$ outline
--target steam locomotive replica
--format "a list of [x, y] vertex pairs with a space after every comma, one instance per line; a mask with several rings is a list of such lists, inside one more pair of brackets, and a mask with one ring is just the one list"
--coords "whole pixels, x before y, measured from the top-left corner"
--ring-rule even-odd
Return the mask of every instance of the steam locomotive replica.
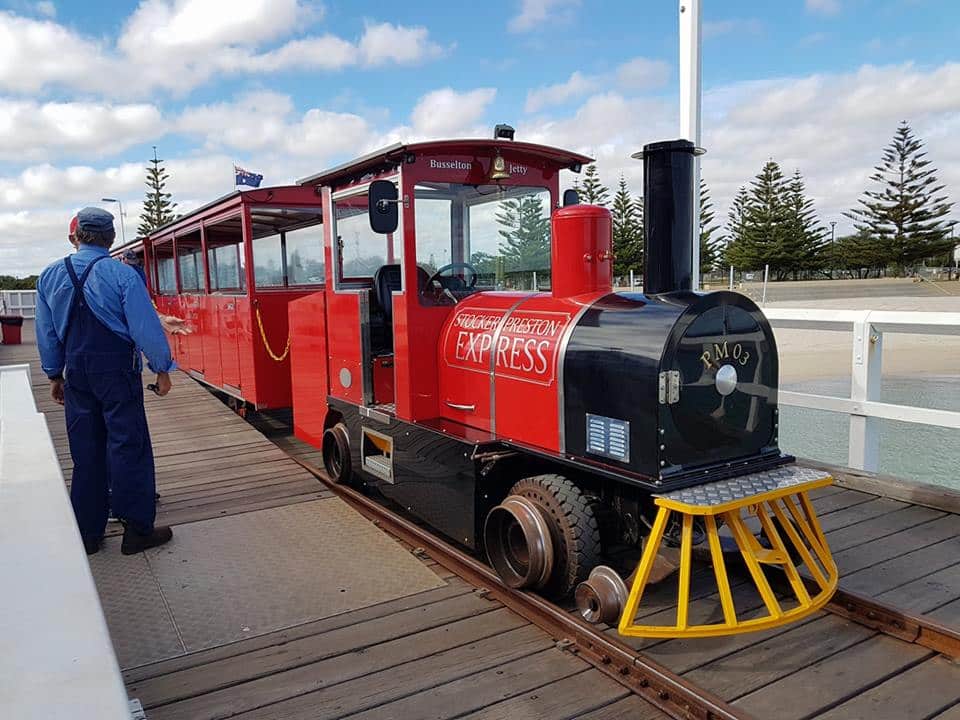
[[[363, 488], [487, 559], [506, 584], [556, 597], [574, 593], [585, 617], [618, 625], [623, 634], [661, 636], [729, 634], [782, 624], [821, 608], [836, 587], [836, 569], [806, 492], [831, 482], [825, 474], [799, 468], [778, 448], [778, 352], [770, 324], [750, 298], [728, 291], [700, 293], [691, 289], [695, 147], [687, 141], [659, 142], [644, 147], [644, 292], [614, 292], [611, 215], [605, 208], [579, 204], [575, 191], [559, 192], [560, 170], [578, 171], [591, 159], [576, 153], [513, 140], [512, 128], [498, 126], [494, 139], [398, 144], [285, 187], [250, 191], [226, 197], [140, 241], [160, 311], [188, 315], [196, 330], [177, 360], [198, 379], [258, 407], [254, 394], [293, 407], [295, 434], [321, 449], [325, 470], [335, 482]], [[703, 543], [714, 567], [724, 620], [699, 626], [687, 616], [693, 546]], [[645, 585], [678, 574], [677, 623], [650, 628], [633, 622]], [[752, 576], [768, 615], [743, 621], [732, 599], [724, 559], [731, 549]], [[602, 562], [605, 552], [614, 545], [634, 549], [640, 563], [631, 578]], [[773, 591], [765, 567], [781, 568], [794, 594], [787, 600]], [[313, 271], [306, 268], [302, 236], [309, 227], [315, 234]], [[190, 291], [184, 291], [182, 242], [193, 262]], [[759, 538], [747, 528], [751, 513], [761, 527]], [[275, 243], [280, 252], [275, 264], [263, 260]], [[171, 260], [163, 293], [163, 258]], [[798, 576], [800, 562], [813, 578]]]

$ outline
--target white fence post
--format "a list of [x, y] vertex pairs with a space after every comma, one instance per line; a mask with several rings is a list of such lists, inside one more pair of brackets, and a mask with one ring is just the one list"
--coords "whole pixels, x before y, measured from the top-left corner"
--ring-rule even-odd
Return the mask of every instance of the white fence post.
[[863, 319], [854, 323], [852, 358], [851, 388], [850, 399], [857, 403], [849, 419], [849, 467], [875, 472], [879, 469], [879, 419], [867, 415], [860, 403], [880, 400], [882, 364], [882, 332], [874, 328], [870, 321], [870, 311], [864, 313]]

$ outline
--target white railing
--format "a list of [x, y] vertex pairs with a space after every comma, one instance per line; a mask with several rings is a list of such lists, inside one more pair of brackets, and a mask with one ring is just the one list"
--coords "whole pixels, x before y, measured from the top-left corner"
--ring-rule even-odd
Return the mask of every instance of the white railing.
[[0, 293], [0, 314], [18, 315], [27, 318], [34, 318], [36, 306], [36, 290], [2, 290]]
[[[774, 328], [783, 328], [853, 332], [850, 398], [844, 398], [780, 390], [779, 399], [781, 404], [848, 414], [850, 423], [848, 465], [854, 468], [877, 472], [879, 463], [879, 420], [883, 419], [960, 429], [960, 412], [880, 402], [883, 341], [884, 333], [896, 333], [934, 335], [960, 335], [960, 313], [932, 312], [865, 311], [766, 308], [764, 312]], [[960, 357], [956, 365], [960, 370]]]
[[129, 720], [131, 715], [121, 675], [93, 579], [72, 512], [55, 449], [44, 416], [36, 410], [28, 365], [0, 366], [0, 576], [3, 584], [0, 632], [5, 650], [0, 653], [0, 718], [69, 718], [79, 720]]

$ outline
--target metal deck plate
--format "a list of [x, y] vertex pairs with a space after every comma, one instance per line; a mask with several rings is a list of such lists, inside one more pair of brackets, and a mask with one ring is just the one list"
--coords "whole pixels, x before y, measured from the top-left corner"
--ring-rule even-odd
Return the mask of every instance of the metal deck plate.
[[765, 493], [792, 488], [801, 484], [831, 477], [829, 473], [810, 468], [788, 465], [769, 470], [682, 489], [656, 495], [672, 502], [704, 507], [721, 505]]
[[120, 667], [125, 668], [157, 661], [184, 653], [185, 649], [179, 638], [174, 622], [163, 600], [160, 588], [144, 554], [125, 556], [120, 553], [121, 538], [106, 538], [100, 552], [88, 558]]
[[[91, 559], [114, 641], [125, 668], [238, 640], [443, 586], [445, 582], [397, 543], [336, 497], [176, 526], [171, 544], [126, 559], [121, 554], [116, 540]], [[100, 584], [100, 576], [110, 576], [109, 587]], [[166, 624], [161, 620], [169, 606]]]

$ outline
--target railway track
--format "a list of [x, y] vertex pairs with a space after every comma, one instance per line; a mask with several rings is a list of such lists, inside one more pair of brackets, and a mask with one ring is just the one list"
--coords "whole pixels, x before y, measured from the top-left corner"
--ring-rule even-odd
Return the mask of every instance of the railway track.
[[479, 592], [499, 602], [554, 637], [558, 646], [584, 660], [672, 717], [681, 720], [752, 720], [753, 716], [749, 715], [706, 690], [695, 685], [602, 631], [601, 627], [589, 624], [570, 612], [533, 593], [515, 590], [505, 585], [488, 566], [351, 488], [331, 482], [322, 468], [292, 455], [293, 459], [361, 513], [389, 533], [416, 548], [420, 548], [435, 561], [477, 588]]
[[[745, 711], [732, 705], [709, 691], [694, 684], [622, 642], [614, 634], [604, 632], [604, 627], [586, 623], [575, 614], [532, 593], [514, 590], [503, 583], [488, 566], [372, 500], [354, 489], [331, 482], [323, 469], [291, 454], [293, 459], [356, 509], [388, 532], [416, 548], [420, 548], [438, 563], [476, 587], [479, 592], [501, 603], [554, 637], [558, 646], [578, 656], [672, 717], [684, 719], [752, 718]], [[903, 641], [922, 646], [954, 660], [960, 658], [960, 635], [954, 629], [938, 623], [925, 616], [912, 614], [895, 607], [840, 588], [824, 610]]]

